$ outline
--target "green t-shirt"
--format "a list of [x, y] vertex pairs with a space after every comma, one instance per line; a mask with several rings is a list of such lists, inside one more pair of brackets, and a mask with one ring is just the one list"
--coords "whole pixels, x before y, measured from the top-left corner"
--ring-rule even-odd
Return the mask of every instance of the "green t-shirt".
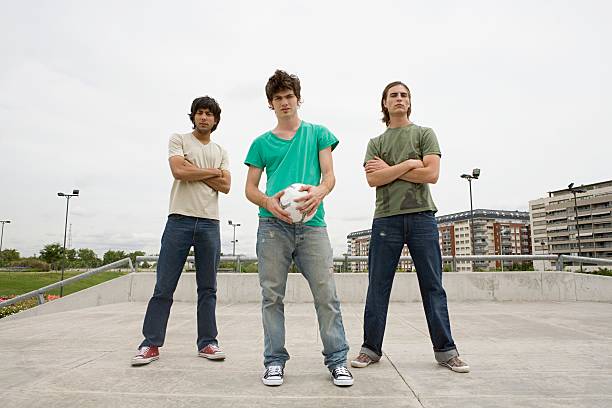
[[[267, 178], [266, 185], [266, 195], [271, 196], [284, 189], [294, 183], [302, 183], [316, 186], [320, 184], [321, 178], [321, 172], [319, 160], [319, 151], [331, 146], [332, 150], [338, 145], [338, 139], [324, 126], [312, 124], [302, 121], [292, 140], [285, 140], [278, 137], [269, 131], [256, 138], [251, 145], [244, 163], [248, 165], [254, 166], [265, 170]], [[326, 226], [324, 219], [325, 212], [322, 201], [313, 219], [306, 223], [307, 226]], [[274, 215], [261, 206], [258, 214], [262, 217], [274, 217]]]
[[[440, 148], [435, 134], [432, 129], [412, 124], [399, 128], [389, 128], [381, 135], [370, 140], [367, 147], [364, 163], [377, 156], [390, 165], [394, 165], [409, 159], [417, 159], [422, 160], [424, 156], [434, 154], [441, 155]], [[376, 206], [374, 218], [426, 211], [437, 211], [430, 192], [428, 183], [419, 184], [397, 179], [390, 183], [376, 188]]]

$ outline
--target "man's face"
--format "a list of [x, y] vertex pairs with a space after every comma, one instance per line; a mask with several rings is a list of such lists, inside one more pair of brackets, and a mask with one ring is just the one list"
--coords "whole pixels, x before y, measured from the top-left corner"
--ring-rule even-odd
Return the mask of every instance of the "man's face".
[[298, 105], [298, 100], [293, 90], [285, 89], [274, 94], [272, 98], [271, 105], [272, 108], [279, 119], [294, 116], [297, 112]]
[[385, 107], [389, 112], [389, 116], [402, 115], [400, 114], [406, 115], [410, 106], [410, 100], [408, 95], [408, 91], [403, 85], [399, 84], [392, 87], [388, 90], [387, 95], [384, 102]]
[[217, 122], [213, 114], [209, 109], [205, 108], [201, 108], [196, 111], [194, 118], [194, 124], [197, 131], [203, 133], [210, 133], [213, 127]]

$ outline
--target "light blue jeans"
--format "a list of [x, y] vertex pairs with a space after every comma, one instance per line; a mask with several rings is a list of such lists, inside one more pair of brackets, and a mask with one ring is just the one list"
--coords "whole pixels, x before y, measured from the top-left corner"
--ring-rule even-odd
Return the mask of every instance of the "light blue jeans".
[[333, 262], [331, 245], [325, 227], [312, 227], [301, 224], [288, 224], [275, 218], [265, 218], [261, 217], [257, 237], [258, 274], [262, 291], [262, 317], [264, 333], [264, 366], [279, 365], [284, 367], [286, 361], [290, 358], [285, 346], [284, 298], [288, 273], [292, 260], [308, 282], [313, 296], [323, 348], [324, 364], [331, 370], [337, 367], [346, 365], [346, 359], [349, 348], [346, 339], [333, 274]]

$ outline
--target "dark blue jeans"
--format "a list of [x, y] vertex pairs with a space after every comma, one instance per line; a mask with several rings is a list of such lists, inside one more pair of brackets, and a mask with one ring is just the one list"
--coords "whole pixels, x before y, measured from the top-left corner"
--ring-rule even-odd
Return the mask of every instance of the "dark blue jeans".
[[164, 343], [168, 319], [173, 301], [173, 296], [189, 252], [194, 246], [198, 301], [197, 306], [197, 327], [198, 333], [197, 346], [199, 350], [209, 344], [217, 344], [217, 333], [215, 309], [216, 305], [216, 277], [220, 254], [220, 232], [218, 220], [192, 217], [172, 213], [168, 218], [161, 242], [161, 248], [157, 265], [157, 278], [153, 295], [149, 302], [143, 325], [143, 331], [144, 339], [140, 346], [162, 346]]
[[391, 290], [395, 273], [404, 244], [407, 244], [415, 266], [428, 328], [436, 360], [443, 362], [458, 354], [451, 333], [446, 294], [442, 285], [442, 261], [438, 237], [437, 223], [432, 211], [377, 218], [373, 220], [368, 264], [369, 272], [369, 282], [364, 317], [364, 341], [361, 351], [375, 360], [380, 359]]

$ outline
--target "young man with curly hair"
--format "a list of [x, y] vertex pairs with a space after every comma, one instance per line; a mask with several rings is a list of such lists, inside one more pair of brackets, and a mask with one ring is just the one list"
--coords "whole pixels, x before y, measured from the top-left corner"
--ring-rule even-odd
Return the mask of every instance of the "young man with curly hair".
[[[324, 126], [303, 122], [297, 113], [301, 102], [301, 86], [298, 78], [278, 69], [269, 80], [265, 88], [269, 107], [276, 114], [277, 125], [254, 140], [244, 162], [249, 166], [245, 191], [247, 198], [260, 207], [256, 249], [258, 260], [258, 271], [262, 294], [262, 316], [264, 332], [264, 371], [262, 382], [270, 387], [283, 384], [285, 363], [290, 358], [285, 346], [284, 298], [288, 273], [292, 260], [307, 280], [313, 295], [323, 347], [324, 362], [330, 372], [334, 384], [338, 386], [349, 386], [353, 384], [353, 377], [346, 367], [346, 357], [349, 348], [345, 336], [340, 307], [334, 282], [332, 250], [327, 233], [322, 200], [335, 186], [335, 178], [333, 170], [332, 151], [338, 144], [337, 138]], [[294, 183], [303, 183], [308, 194], [300, 199], [302, 212], [309, 215], [315, 213], [314, 218], [306, 223], [293, 223], [279, 201], [284, 189]], [[265, 169], [267, 178], [265, 193], [259, 190], [260, 179]]]

